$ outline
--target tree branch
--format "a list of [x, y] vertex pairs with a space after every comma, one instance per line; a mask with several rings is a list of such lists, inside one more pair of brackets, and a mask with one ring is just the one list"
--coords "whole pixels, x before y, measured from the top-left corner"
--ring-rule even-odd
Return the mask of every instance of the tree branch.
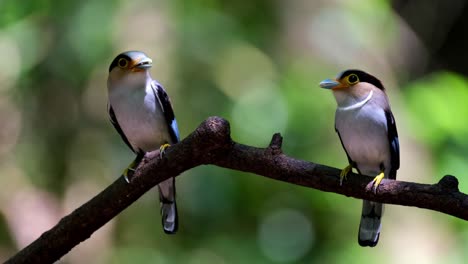
[[445, 213], [468, 221], [468, 196], [458, 191], [458, 180], [453, 176], [445, 176], [436, 184], [423, 184], [383, 179], [376, 194], [371, 191], [371, 177], [351, 174], [341, 187], [339, 183], [339, 169], [296, 159], [287, 156], [281, 151], [282, 137], [275, 133], [268, 148], [258, 148], [240, 144], [231, 140], [229, 123], [220, 117], [210, 117], [205, 121], [191, 134], [181, 142], [167, 149], [163, 159], [159, 155], [159, 151], [148, 153], [138, 167], [128, 185], [121, 177], [92, 199], [59, 221], [58, 224], [11, 258], [5, 263], [51, 263], [59, 259], [75, 246], [90, 237], [93, 233], [160, 182], [199, 165], [210, 164], [230, 169], [253, 173], [273, 179], [357, 198], [379, 202], [424, 208]]

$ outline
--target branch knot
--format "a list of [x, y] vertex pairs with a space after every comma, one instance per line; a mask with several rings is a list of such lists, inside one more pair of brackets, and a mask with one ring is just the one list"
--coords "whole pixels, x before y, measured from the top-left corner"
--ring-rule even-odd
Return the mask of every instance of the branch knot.
[[445, 175], [438, 183], [439, 186], [446, 191], [457, 192], [459, 191], [458, 186], [459, 183], [457, 178], [455, 176], [449, 175]]
[[280, 133], [275, 133], [272, 137], [272, 139], [268, 147], [268, 151], [273, 155], [277, 155], [282, 154], [282, 143], [283, 139]]

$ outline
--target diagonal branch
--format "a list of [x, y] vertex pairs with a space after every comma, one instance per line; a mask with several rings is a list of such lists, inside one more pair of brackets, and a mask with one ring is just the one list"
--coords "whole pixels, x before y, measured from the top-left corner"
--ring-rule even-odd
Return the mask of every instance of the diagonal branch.
[[326, 166], [296, 159], [287, 156], [281, 151], [282, 137], [278, 134], [274, 135], [268, 148], [258, 148], [240, 144], [231, 140], [229, 123], [220, 117], [210, 117], [205, 121], [191, 134], [181, 142], [167, 149], [164, 159], [159, 157], [159, 150], [147, 154], [131, 179], [131, 183], [127, 184], [121, 177], [92, 199], [62, 219], [58, 224], [11, 258], [5, 263], [51, 263], [59, 259], [75, 246], [88, 238], [96, 231], [153, 187], [164, 180], [178, 175], [187, 170], [200, 165], [207, 164], [253, 173], [273, 179], [357, 198], [386, 203], [424, 208], [445, 213], [468, 221], [468, 196], [458, 191], [458, 180], [452, 176], [445, 176], [436, 184], [423, 184], [391, 180], [383, 180], [376, 195], [371, 190], [371, 177], [351, 174], [343, 185], [339, 186], [339, 176], [340, 170]]

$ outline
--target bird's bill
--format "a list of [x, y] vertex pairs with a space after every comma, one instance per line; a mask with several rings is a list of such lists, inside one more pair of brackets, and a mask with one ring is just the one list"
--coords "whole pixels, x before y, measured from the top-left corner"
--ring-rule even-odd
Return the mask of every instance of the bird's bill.
[[344, 88], [348, 87], [347, 85], [343, 84], [340, 82], [336, 80], [329, 79], [325, 79], [327, 80], [324, 80], [319, 84], [321, 88], [328, 89], [333, 89]]
[[152, 67], [152, 60], [149, 58], [145, 57], [136, 62], [132, 68], [137, 71], [139, 71], [147, 69]]

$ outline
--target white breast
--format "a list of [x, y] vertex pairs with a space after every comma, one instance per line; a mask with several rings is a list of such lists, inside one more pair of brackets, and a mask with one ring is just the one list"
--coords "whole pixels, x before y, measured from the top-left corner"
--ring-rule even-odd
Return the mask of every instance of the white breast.
[[385, 113], [383, 109], [376, 107], [371, 104], [367, 104], [360, 108], [351, 110], [337, 110], [335, 118], [336, 127], [340, 134], [344, 146], [351, 159], [356, 162], [359, 169], [362, 174], [371, 175], [377, 175], [380, 171], [381, 163], [385, 166], [387, 172], [390, 167], [390, 154]]
[[146, 152], [159, 148], [162, 144], [170, 142], [170, 138], [167, 125], [159, 103], [153, 92], [150, 82], [147, 82], [145, 89], [133, 89], [126, 87], [116, 87], [109, 97], [110, 103], [115, 113], [118, 122], [122, 130], [130, 143], [135, 150], [141, 149]]

